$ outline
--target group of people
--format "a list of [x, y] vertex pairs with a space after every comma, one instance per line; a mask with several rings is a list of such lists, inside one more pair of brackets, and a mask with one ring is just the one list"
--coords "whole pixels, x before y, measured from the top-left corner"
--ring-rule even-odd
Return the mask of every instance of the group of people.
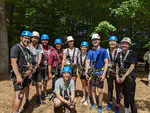
[[[54, 107], [54, 111], [59, 107], [65, 105], [69, 107], [70, 111], [75, 111], [75, 107], [76, 101], [75, 96], [76, 86], [79, 84], [75, 82], [79, 75], [82, 85], [83, 97], [81, 101], [85, 106], [91, 103], [90, 110], [97, 108], [98, 109], [98, 113], [102, 113], [103, 90], [104, 84], [104, 80], [107, 79], [108, 87], [108, 104], [106, 107], [107, 110], [111, 110], [113, 106], [113, 96], [114, 82], [115, 84], [116, 94], [116, 98], [115, 113], [120, 113], [120, 104], [121, 98], [124, 98], [124, 103], [125, 113], [129, 113], [129, 105], [131, 108], [132, 113], [137, 113], [136, 106], [134, 100], [136, 84], [135, 81], [136, 78], [135, 69], [137, 62], [137, 58], [134, 52], [130, 48], [131, 43], [131, 39], [127, 37], [123, 38], [120, 43], [121, 47], [118, 49], [118, 40], [116, 36], [110, 36], [108, 40], [109, 42], [109, 48], [107, 49], [101, 47], [100, 45], [101, 39], [99, 34], [97, 33], [92, 34], [91, 40], [93, 47], [90, 49], [87, 41], [81, 41], [80, 48], [74, 47], [74, 39], [71, 35], [67, 37], [67, 41], [68, 47], [64, 49], [62, 47], [63, 42], [62, 42], [61, 38], [56, 38], [54, 42], [55, 47], [50, 46], [49, 43], [50, 37], [46, 34], [42, 34], [41, 37], [37, 31], [32, 32], [25, 30], [21, 33], [20, 42], [12, 47], [10, 56], [11, 60], [12, 69], [10, 73], [14, 87], [15, 95], [13, 102], [12, 111], [14, 113], [19, 113], [24, 93], [26, 100], [24, 105], [24, 109], [27, 109], [29, 105], [29, 87], [31, 83], [36, 87], [36, 101], [37, 105], [46, 104], [45, 99], [49, 97], [47, 93], [47, 85], [49, 80], [52, 79], [52, 85], [53, 97], [52, 99]], [[96, 87], [98, 92], [98, 102], [97, 104], [96, 97]], [[38, 44], [40, 39], [42, 44]], [[92, 99], [89, 98], [92, 97]]]

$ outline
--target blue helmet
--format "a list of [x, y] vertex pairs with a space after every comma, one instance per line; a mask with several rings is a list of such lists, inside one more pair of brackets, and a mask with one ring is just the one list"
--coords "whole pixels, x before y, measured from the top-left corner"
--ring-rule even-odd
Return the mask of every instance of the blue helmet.
[[68, 66], [64, 66], [63, 71], [62, 69], [62, 73], [63, 73], [67, 72], [71, 74], [71, 68]]
[[111, 36], [109, 37], [109, 41], [115, 40], [114, 41], [118, 42], [118, 40], [116, 36]]
[[31, 37], [31, 32], [27, 30], [23, 30], [25, 31], [22, 31], [21, 35], [22, 37], [26, 36]]
[[89, 45], [87, 41], [82, 41], [81, 45], [80, 46], [80, 47], [84, 46], [88, 47]]
[[49, 40], [49, 36], [47, 34], [43, 34], [41, 37], [41, 40]]
[[58, 39], [55, 39], [54, 44], [62, 44], [62, 40], [60, 38], [56, 38]]

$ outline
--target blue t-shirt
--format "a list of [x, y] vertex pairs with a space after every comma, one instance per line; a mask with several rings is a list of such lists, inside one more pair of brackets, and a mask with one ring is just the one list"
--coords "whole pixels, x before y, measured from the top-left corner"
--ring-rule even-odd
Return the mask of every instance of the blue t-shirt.
[[96, 62], [97, 55], [98, 55], [101, 50], [101, 52], [99, 56], [98, 60], [96, 64], [96, 67], [97, 69], [105, 67], [104, 66], [104, 59], [108, 58], [106, 59], [110, 58], [108, 57], [108, 53], [107, 53], [106, 49], [100, 47], [100, 48], [96, 50], [92, 49], [88, 51], [87, 60], [90, 60], [90, 67], [93, 67], [93, 62], [92, 53], [94, 57], [94, 62]]

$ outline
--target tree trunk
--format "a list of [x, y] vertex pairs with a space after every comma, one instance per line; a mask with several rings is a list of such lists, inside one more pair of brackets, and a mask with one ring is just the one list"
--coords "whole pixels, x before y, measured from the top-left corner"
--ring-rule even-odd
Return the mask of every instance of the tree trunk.
[[2, 1], [0, 3], [0, 73], [5, 74], [3, 75], [8, 75], [9, 71], [9, 55], [8, 42], [7, 27], [6, 18], [5, 3], [6, 2]]

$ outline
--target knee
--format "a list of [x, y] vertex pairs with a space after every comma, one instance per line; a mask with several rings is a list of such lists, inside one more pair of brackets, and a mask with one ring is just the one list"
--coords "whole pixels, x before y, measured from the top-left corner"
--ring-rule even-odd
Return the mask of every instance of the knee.
[[92, 93], [95, 93], [96, 92], [96, 88], [92, 88]]
[[98, 89], [98, 92], [100, 95], [103, 94], [103, 90], [102, 89]]
[[60, 107], [61, 103], [61, 101], [56, 98], [54, 100], [54, 105], [55, 109], [56, 107]]

